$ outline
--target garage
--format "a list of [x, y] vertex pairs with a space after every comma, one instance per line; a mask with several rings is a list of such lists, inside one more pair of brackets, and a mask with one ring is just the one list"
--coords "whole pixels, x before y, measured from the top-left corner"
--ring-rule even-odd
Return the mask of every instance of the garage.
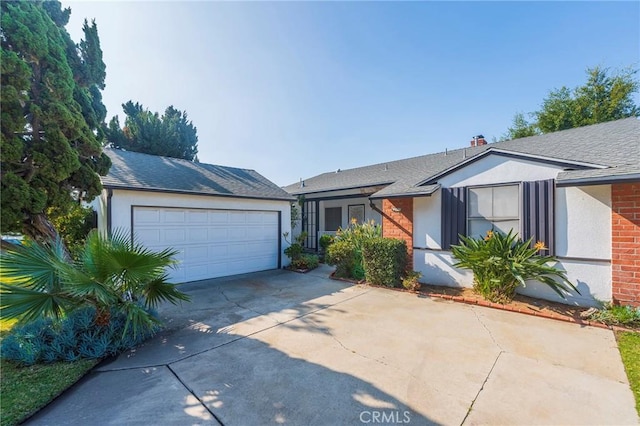
[[205, 279], [278, 268], [279, 239], [278, 226], [278, 212], [206, 209], [191, 209], [133, 206], [133, 231], [140, 242], [150, 249], [161, 250], [167, 247], [172, 247], [180, 252], [176, 257], [179, 263], [176, 269], [170, 271], [171, 279], [175, 282], [193, 281]]
[[167, 270], [172, 282], [188, 282], [280, 268], [289, 264], [283, 250], [289, 245], [286, 237], [291, 231], [291, 202], [295, 200], [281, 188], [253, 170], [191, 162], [186, 160], [144, 154], [114, 149], [104, 149], [112, 162], [108, 175], [102, 178], [103, 187], [102, 196], [93, 204], [98, 214], [98, 227], [102, 232], [123, 231], [150, 250], [158, 251], [170, 248], [177, 251], [176, 259], [179, 263], [176, 268]]

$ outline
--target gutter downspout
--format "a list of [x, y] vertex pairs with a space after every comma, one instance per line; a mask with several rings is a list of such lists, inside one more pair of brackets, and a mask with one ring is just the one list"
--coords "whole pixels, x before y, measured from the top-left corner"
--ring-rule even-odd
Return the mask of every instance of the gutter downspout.
[[112, 220], [112, 201], [113, 191], [110, 187], [108, 190], [107, 188], [107, 195], [106, 216], [107, 224], [106, 228], [107, 234], [111, 234]]
[[383, 211], [378, 208], [374, 203], [373, 200], [369, 199], [369, 205], [371, 209], [377, 212], [383, 216], [385, 216], [384, 215]]

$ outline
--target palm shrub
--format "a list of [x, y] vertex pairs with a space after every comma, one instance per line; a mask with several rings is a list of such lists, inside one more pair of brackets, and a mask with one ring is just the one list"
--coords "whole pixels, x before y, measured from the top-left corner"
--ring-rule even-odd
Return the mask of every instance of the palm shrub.
[[124, 318], [122, 333], [123, 339], [129, 334], [137, 336], [158, 328], [159, 321], [151, 312], [159, 303], [166, 301], [174, 304], [189, 300], [188, 296], [178, 290], [174, 284], [169, 283], [165, 268], [175, 266], [175, 250], [170, 249], [154, 252], [133, 241], [122, 231], [108, 236], [93, 231], [88, 237], [77, 261], [69, 263], [65, 256], [63, 243], [59, 241], [48, 244], [33, 243], [2, 253], [0, 269], [0, 314], [3, 319], [18, 318], [22, 324], [43, 318], [62, 319], [79, 308], [94, 307], [94, 326], [108, 326], [112, 320], [114, 312]]
[[454, 266], [471, 270], [474, 275], [474, 289], [486, 299], [498, 303], [505, 303], [512, 300], [518, 286], [526, 286], [526, 280], [534, 280], [544, 283], [563, 298], [572, 290], [579, 293], [575, 286], [567, 279], [565, 272], [552, 265], [558, 261], [555, 257], [538, 255], [539, 251], [545, 249], [544, 243], [538, 242], [531, 248], [532, 239], [524, 241], [518, 238], [517, 233], [510, 232], [506, 234], [490, 231], [485, 238], [475, 238], [460, 236], [461, 244], [452, 246], [452, 252], [457, 261]]

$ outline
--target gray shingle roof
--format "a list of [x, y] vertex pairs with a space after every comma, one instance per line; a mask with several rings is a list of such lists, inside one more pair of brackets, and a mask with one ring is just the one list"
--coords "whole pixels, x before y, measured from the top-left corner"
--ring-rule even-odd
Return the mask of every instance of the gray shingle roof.
[[559, 173], [558, 182], [564, 179], [589, 179], [593, 177], [590, 173], [596, 173], [597, 177], [633, 176], [621, 170], [637, 168], [640, 163], [640, 121], [634, 117], [625, 119], [536, 136], [437, 153], [335, 172], [326, 173], [304, 180], [304, 188], [298, 182], [283, 188], [294, 195], [370, 186], [387, 183], [387, 187], [374, 194], [374, 198], [390, 196], [415, 195], [421, 190], [420, 184], [441, 173], [465, 162], [489, 149], [566, 162], [575, 163], [577, 168], [586, 167], [592, 169], [584, 171], [584, 175], [572, 174], [578, 172]]
[[251, 170], [200, 163], [196, 163], [185, 160], [125, 151], [117, 149], [106, 148], [103, 152], [111, 158], [112, 165], [107, 176], [101, 178], [103, 185], [108, 188], [135, 189], [141, 189], [164, 192], [173, 192], [251, 198], [285, 200], [289, 201], [293, 198], [282, 189], [255, 171]]

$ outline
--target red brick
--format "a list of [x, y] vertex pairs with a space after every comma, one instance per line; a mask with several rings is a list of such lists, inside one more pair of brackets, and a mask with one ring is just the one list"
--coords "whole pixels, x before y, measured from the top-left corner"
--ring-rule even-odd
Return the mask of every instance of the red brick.
[[614, 302], [623, 304], [640, 305], [640, 184], [636, 183], [629, 184], [612, 184], [612, 291]]

